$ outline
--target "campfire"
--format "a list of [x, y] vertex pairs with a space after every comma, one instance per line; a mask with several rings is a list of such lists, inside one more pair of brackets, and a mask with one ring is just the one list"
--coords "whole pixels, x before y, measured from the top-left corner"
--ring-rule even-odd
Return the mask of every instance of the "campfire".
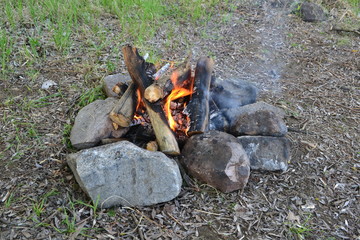
[[[212, 77], [214, 62], [210, 57], [202, 57], [197, 60], [194, 70], [190, 67], [189, 58], [176, 66], [169, 63], [157, 70], [153, 64], [147, 62], [138, 52], [136, 48], [125, 46], [122, 50], [131, 81], [117, 82], [112, 91], [122, 93], [119, 99], [111, 97], [104, 100], [98, 100], [81, 109], [75, 120], [70, 139], [74, 147], [84, 150], [68, 155], [68, 162], [75, 175], [78, 182], [94, 201], [100, 196], [100, 201], [106, 208], [117, 204], [128, 205], [149, 205], [168, 201], [176, 197], [180, 192], [182, 181], [181, 173], [188, 185], [193, 186], [187, 174], [224, 192], [230, 192], [245, 188], [250, 174], [250, 168], [271, 171], [286, 170], [290, 155], [290, 143], [286, 137], [287, 127], [283, 120], [284, 114], [282, 110], [263, 102], [256, 102], [257, 90], [252, 84], [239, 80], [235, 83], [227, 83], [217, 84]], [[102, 146], [95, 147], [101, 142]]]
[[170, 155], [176, 155], [180, 154], [178, 140], [184, 139], [198, 133], [202, 133], [208, 129], [209, 119], [209, 91], [214, 62], [210, 57], [203, 57], [198, 60], [194, 72], [192, 71], [188, 60], [176, 68], [167, 64], [157, 72], [153, 73], [154, 66], [148, 63], [139, 54], [136, 48], [130, 46], [126, 46], [122, 48], [124, 56], [125, 63], [130, 76], [131, 76], [132, 82], [112, 110], [109, 115], [113, 123], [114, 128], [123, 127], [127, 127], [140, 124], [145, 125], [151, 125], [154, 132], [159, 149], [163, 152]]

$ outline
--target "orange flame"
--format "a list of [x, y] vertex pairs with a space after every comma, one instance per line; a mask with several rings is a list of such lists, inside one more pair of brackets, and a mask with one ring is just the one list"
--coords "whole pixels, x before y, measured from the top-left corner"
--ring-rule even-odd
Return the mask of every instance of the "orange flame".
[[137, 97], [137, 105], [135, 111], [135, 112], [139, 110], [142, 104], [141, 92], [140, 91], [138, 87], [136, 91]]
[[165, 113], [166, 113], [169, 125], [172, 130], [175, 131], [177, 127], [177, 124], [173, 117], [171, 113], [170, 105], [171, 101], [173, 101], [182, 97], [184, 97], [192, 94], [193, 93], [192, 90], [187, 89], [182, 87], [178, 85], [177, 81], [178, 77], [178, 72], [176, 71], [174, 71], [171, 76], [171, 83], [172, 81], [174, 87], [170, 94], [167, 98], [164, 107]]
[[138, 87], [136, 91], [137, 101], [137, 105], [135, 109], [135, 112], [133, 118], [135, 121], [136, 122], [140, 122], [140, 124], [144, 124], [143, 123], [144, 118], [143, 118], [142, 114], [144, 111], [144, 105], [141, 97], [141, 93]]

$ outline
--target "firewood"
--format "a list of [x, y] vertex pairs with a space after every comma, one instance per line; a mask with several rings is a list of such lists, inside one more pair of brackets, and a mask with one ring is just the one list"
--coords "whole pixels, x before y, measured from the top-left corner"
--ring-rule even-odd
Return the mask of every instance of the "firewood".
[[195, 134], [202, 133], [208, 130], [209, 120], [209, 93], [211, 78], [212, 73], [214, 65], [214, 61], [209, 57], [203, 57], [198, 60], [197, 65], [195, 71], [194, 88], [194, 92], [185, 110], [189, 113], [190, 123], [190, 127], [188, 131], [188, 135], [191, 136]]
[[157, 151], [158, 149], [158, 145], [156, 141], [151, 141], [146, 144], [146, 149], [150, 151]]
[[129, 127], [133, 118], [136, 106], [136, 85], [132, 82], [123, 95], [119, 100], [112, 110], [109, 115], [110, 119], [117, 124], [122, 127]]
[[157, 84], [163, 88], [164, 92], [164, 96], [168, 95], [174, 87], [171, 81], [171, 77], [174, 72], [177, 72], [178, 77], [177, 82], [181, 86], [186, 80], [190, 79], [191, 71], [189, 57], [187, 57], [184, 62], [180, 64], [177, 68], [172, 71], [169, 71], [165, 74], [160, 77], [156, 82]]
[[157, 80], [165, 73], [167, 72], [170, 67], [170, 63], [168, 63], [164, 65], [160, 70], [156, 72], [153, 76], [154, 79]]
[[164, 96], [163, 90], [158, 84], [154, 83], [145, 89], [144, 95], [145, 99], [152, 103], [153, 103], [163, 98]]
[[120, 126], [116, 123], [114, 122], [112, 123], [114, 130], [117, 130], [119, 127]]
[[176, 155], [180, 154], [179, 147], [174, 134], [171, 130], [169, 126], [163, 110], [160, 103], [152, 103], [145, 99], [144, 96], [145, 89], [152, 84], [152, 79], [148, 78], [146, 74], [144, 69], [145, 63], [144, 59], [138, 54], [137, 49], [128, 45], [122, 48], [125, 61], [125, 64], [131, 77], [133, 82], [137, 85], [151, 122], [160, 150], [165, 153], [172, 155]]
[[114, 85], [112, 89], [113, 92], [119, 95], [121, 91], [121, 89], [118, 85]]
[[120, 82], [116, 84], [115, 84], [112, 89], [113, 92], [119, 95], [120, 98], [126, 91], [128, 87], [128, 85], [126, 83]]

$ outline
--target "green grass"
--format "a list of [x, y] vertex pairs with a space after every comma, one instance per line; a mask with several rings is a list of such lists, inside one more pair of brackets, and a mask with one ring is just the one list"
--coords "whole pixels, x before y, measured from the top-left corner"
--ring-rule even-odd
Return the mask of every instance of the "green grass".
[[91, 228], [87, 228], [83, 227], [79, 228], [79, 223], [77, 222], [76, 215], [76, 209], [79, 209], [79, 207], [85, 208], [89, 208], [92, 213], [90, 214], [93, 220], [95, 220], [97, 216], [96, 214], [98, 206], [98, 200], [97, 202], [93, 204], [89, 204], [84, 202], [80, 200], [76, 200], [74, 201], [69, 198], [71, 197], [68, 197], [69, 202], [68, 202], [67, 206], [62, 207], [57, 210], [62, 212], [63, 218], [61, 222], [61, 228], [58, 228], [54, 226], [52, 226], [56, 231], [62, 234], [70, 234], [79, 231], [79, 234], [83, 236], [87, 236], [85, 231]]
[[25, 98], [24, 98], [22, 106], [25, 111], [36, 108], [39, 108], [53, 104], [53, 102], [57, 97], [61, 97], [61, 93], [56, 93], [41, 97], [37, 99], [32, 100], [28, 100]]
[[38, 217], [40, 217], [45, 211], [46, 206], [45, 206], [49, 197], [57, 195], [58, 193], [60, 193], [55, 190], [51, 190], [51, 191], [45, 194], [38, 200], [33, 200], [32, 209], [34, 214]]
[[347, 46], [351, 44], [351, 42], [350, 38], [346, 37], [343, 37], [337, 40], [337, 45], [340, 46]]
[[4, 204], [6, 208], [10, 208], [10, 207], [13, 202], [14, 198], [13, 193], [10, 193], [9, 197], [6, 199], [5, 204]]
[[314, 231], [314, 230], [310, 228], [310, 224], [309, 223], [311, 216], [311, 214], [309, 214], [306, 218], [303, 223], [294, 223], [290, 224], [289, 229], [290, 233], [297, 239], [305, 239], [310, 236], [312, 231]]
[[358, 16], [359, 16], [360, 12], [360, 1], [358, 0], [345, 0], [350, 6], [353, 12]]
[[11, 36], [4, 30], [0, 29], [0, 40], [1, 58], [1, 72], [4, 74], [8, 68], [8, 66], [7, 65], [10, 59], [10, 55], [12, 54], [13, 48], [13, 40]]
[[98, 196], [96, 202], [94, 203], [89, 203], [89, 204], [84, 202], [80, 200], [76, 200], [75, 203], [80, 205], [88, 207], [92, 210], [93, 216], [95, 219], [97, 216], [97, 211], [99, 204], [100, 196]]
[[80, 97], [78, 102], [78, 106], [82, 108], [83, 107], [99, 99], [105, 99], [106, 97], [102, 89], [102, 87], [103, 86], [99, 85], [95, 87], [85, 91]]
[[73, 148], [72, 147], [71, 141], [70, 140], [70, 136], [72, 128], [72, 125], [70, 124], [66, 124], [64, 125], [63, 134], [63, 144], [69, 149]]
[[[171, 29], [184, 22], [189, 22], [195, 24], [205, 24], [210, 17], [215, 14], [213, 6], [220, 4], [226, 4], [228, 1], [212, 0], [184, 0], [180, 1], [172, 0], [71, 0], [10, 0], [0, 2], [0, 17], [4, 20], [1, 24], [0, 41], [2, 52], [2, 70], [9, 61], [9, 57], [14, 47], [14, 41], [9, 37], [15, 33], [26, 25], [34, 29], [29, 37], [28, 43], [30, 51], [35, 58], [38, 55], [37, 50], [40, 46], [40, 39], [50, 40], [57, 51], [63, 54], [68, 54], [74, 41], [82, 34], [83, 29], [87, 29], [87, 35], [84, 39], [94, 39], [100, 34], [106, 36], [102, 18], [108, 13], [117, 19], [117, 26], [119, 26], [119, 35], [114, 37], [120, 41], [125, 42], [130, 41], [137, 45], [144, 45], [156, 35], [159, 30], [164, 28]], [[114, 70], [110, 63], [109, 65], [110, 71]]]

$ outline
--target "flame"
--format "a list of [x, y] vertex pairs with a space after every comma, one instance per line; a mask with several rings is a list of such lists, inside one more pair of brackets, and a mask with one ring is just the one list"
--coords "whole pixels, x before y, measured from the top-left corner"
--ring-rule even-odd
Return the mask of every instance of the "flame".
[[171, 113], [170, 105], [171, 101], [173, 101], [182, 97], [184, 97], [192, 94], [193, 93], [191, 89], [190, 90], [178, 85], [177, 81], [178, 77], [178, 72], [176, 71], [174, 71], [171, 76], [171, 83], [172, 81], [174, 87], [170, 94], [166, 99], [166, 101], [164, 107], [165, 113], [166, 113], [169, 125], [172, 130], [175, 131], [177, 127], [177, 124], [173, 117]]
[[140, 89], [138, 87], [136, 91], [137, 99], [137, 105], [135, 111], [136, 112], [141, 109], [142, 104], [143, 106], [141, 95]]
[[145, 121], [143, 116], [144, 110], [144, 104], [141, 97], [141, 93], [139, 88], [138, 87], [136, 91], [137, 101], [137, 106], [136, 106], [133, 118], [133, 123], [136, 124], [144, 124]]

